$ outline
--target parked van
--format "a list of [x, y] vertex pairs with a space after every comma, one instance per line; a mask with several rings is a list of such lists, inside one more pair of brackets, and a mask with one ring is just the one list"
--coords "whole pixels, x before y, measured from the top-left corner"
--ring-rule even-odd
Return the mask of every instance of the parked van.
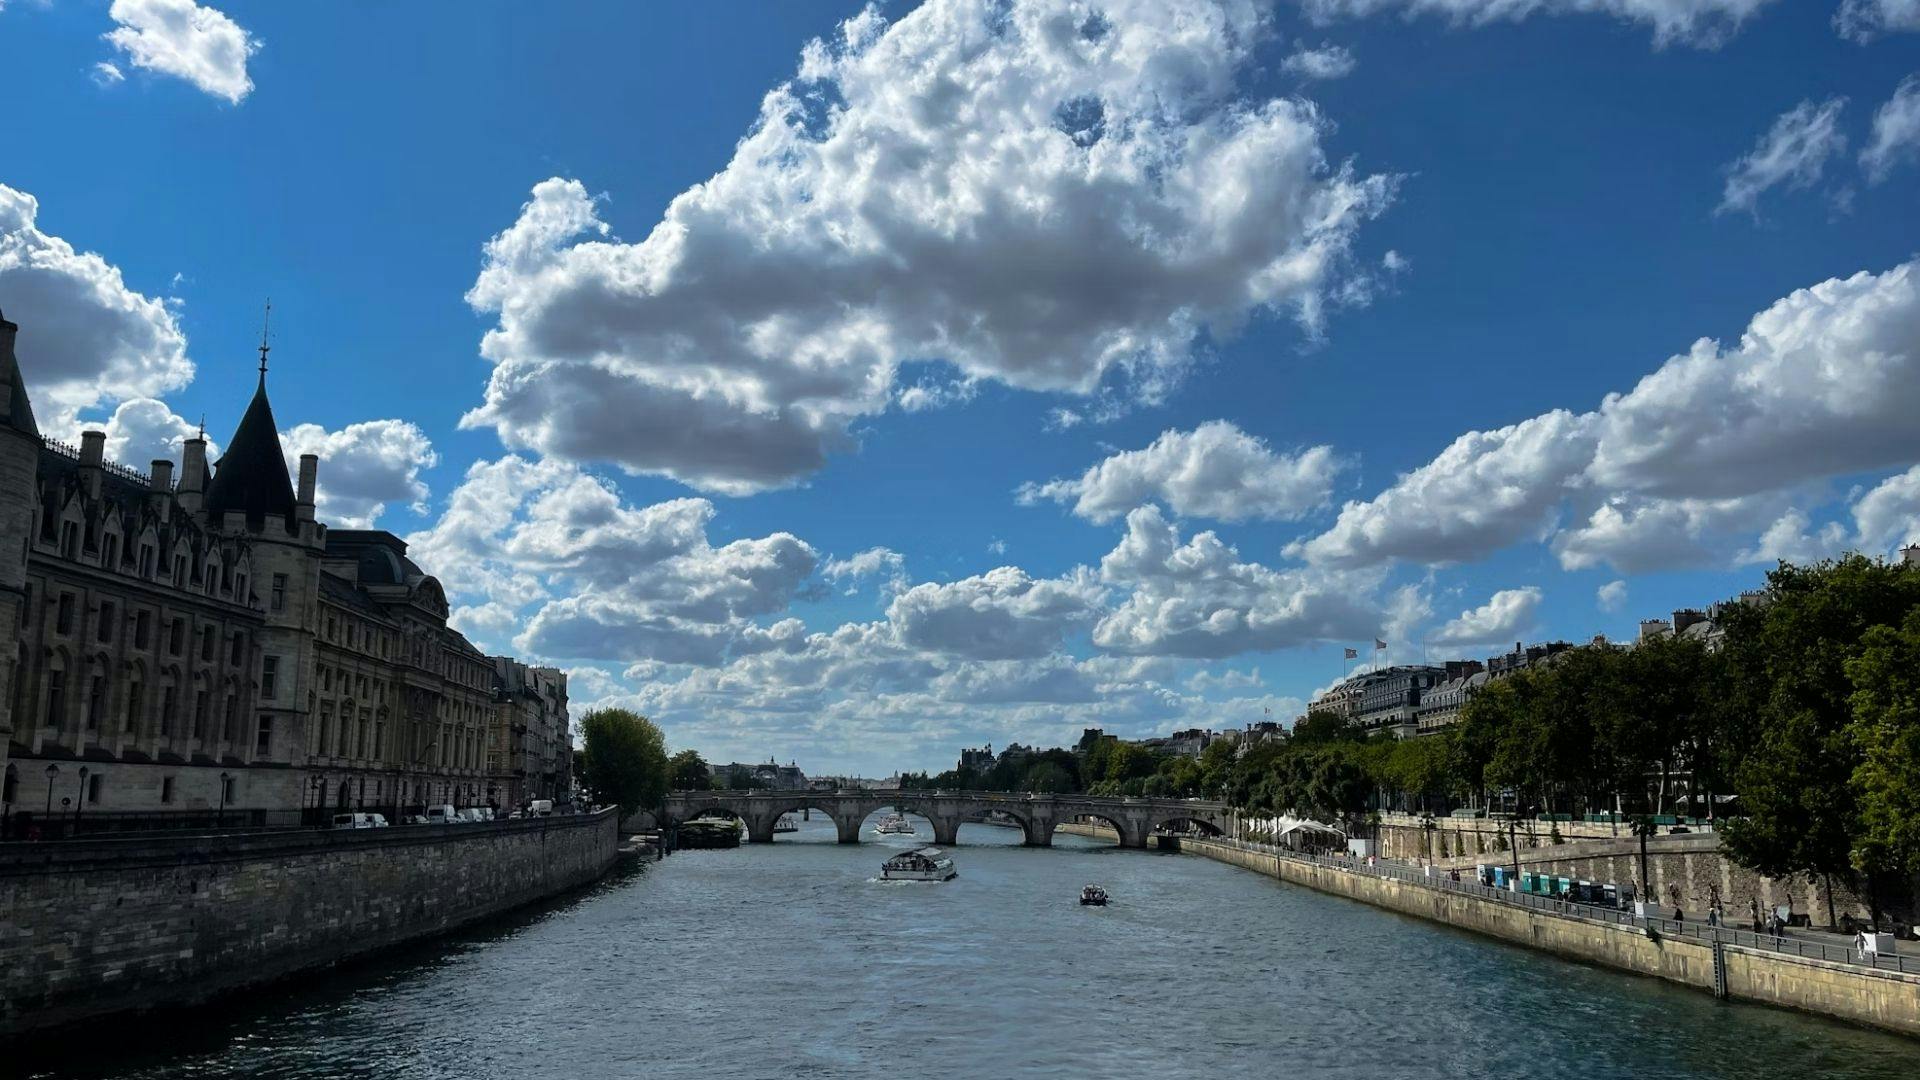
[[442, 804], [427, 807], [427, 824], [438, 825], [452, 824], [458, 822], [458, 813], [451, 804]]
[[553, 802], [549, 799], [539, 799], [530, 801], [528, 812], [528, 816], [550, 816], [553, 811]]
[[334, 815], [332, 822], [332, 829], [351, 829], [384, 827], [388, 824], [380, 813], [342, 813]]

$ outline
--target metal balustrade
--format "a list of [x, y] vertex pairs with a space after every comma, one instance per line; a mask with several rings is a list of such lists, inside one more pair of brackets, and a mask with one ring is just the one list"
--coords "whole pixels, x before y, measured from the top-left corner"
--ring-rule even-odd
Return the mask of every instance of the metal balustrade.
[[1475, 880], [1453, 881], [1439, 870], [1429, 877], [1422, 866], [1376, 858], [1371, 866], [1363, 859], [1347, 856], [1332, 857], [1292, 851], [1275, 845], [1221, 837], [1198, 841], [1355, 874], [1387, 878], [1438, 891], [1459, 893], [1489, 901], [1528, 908], [1559, 917], [1613, 924], [1663, 936], [1695, 941], [1705, 945], [1722, 944], [1911, 975], [1920, 975], [1920, 957], [1895, 954], [1862, 954], [1853, 947], [1792, 937], [1770, 935], [1661, 918], [1644, 918], [1627, 911], [1486, 886]]

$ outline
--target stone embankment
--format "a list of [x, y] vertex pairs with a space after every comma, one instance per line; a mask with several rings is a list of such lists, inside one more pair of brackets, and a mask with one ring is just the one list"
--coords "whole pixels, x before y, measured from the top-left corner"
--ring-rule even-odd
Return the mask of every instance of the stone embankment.
[[1887, 958], [1875, 966], [1839, 959], [1848, 951], [1725, 931], [1685, 930], [1663, 920], [1639, 921], [1611, 911], [1497, 892], [1470, 884], [1456, 886], [1420, 870], [1303, 858], [1262, 846], [1227, 841], [1184, 838], [1182, 850], [1320, 891], [1576, 960], [1666, 980], [1733, 999], [1781, 1006], [1920, 1037], [1920, 966], [1907, 958], [1904, 970], [1889, 970]]
[[112, 1013], [185, 1005], [459, 927], [594, 882], [614, 864], [618, 843], [616, 811], [597, 814], [454, 826], [165, 837], [0, 845], [0, 1039]]

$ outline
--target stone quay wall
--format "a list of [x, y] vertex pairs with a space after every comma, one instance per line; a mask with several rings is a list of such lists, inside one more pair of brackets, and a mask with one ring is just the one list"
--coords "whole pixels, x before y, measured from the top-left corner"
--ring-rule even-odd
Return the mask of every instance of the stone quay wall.
[[595, 814], [479, 824], [98, 840], [0, 845], [0, 1039], [118, 1012], [185, 1005], [456, 928], [596, 881], [613, 865], [618, 845], [617, 810]]
[[[1721, 853], [1718, 835], [1707, 830], [1682, 834], [1662, 834], [1647, 838], [1647, 873], [1651, 898], [1669, 912], [1676, 904], [1686, 913], [1701, 917], [1717, 898], [1730, 923], [1746, 925], [1755, 902], [1763, 913], [1790, 902], [1794, 912], [1809, 914], [1818, 925], [1827, 923], [1827, 889], [1824, 880], [1770, 878], [1737, 865]], [[1558, 822], [1562, 842], [1555, 844], [1545, 822], [1520, 822], [1516, 835], [1521, 870], [1600, 882], [1640, 885], [1639, 841], [1627, 826], [1577, 822]], [[1384, 814], [1379, 837], [1381, 857], [1430, 864], [1443, 869], [1471, 869], [1475, 864], [1511, 865], [1505, 820], [1435, 818], [1435, 828], [1428, 831], [1417, 817]], [[1843, 881], [1833, 882], [1834, 917], [1850, 914], [1865, 923], [1871, 912], [1865, 898]], [[1909, 922], [1910, 911], [1894, 910], [1893, 916]]]
[[[1701, 941], [1649, 935], [1639, 928], [1524, 907], [1463, 893], [1194, 838], [1184, 838], [1182, 850], [1305, 887], [1579, 961], [1658, 978], [1710, 992], [1714, 989], [1713, 947]], [[1730, 945], [1724, 945], [1725, 983], [1728, 998], [1781, 1006], [1920, 1037], [1920, 977]]]

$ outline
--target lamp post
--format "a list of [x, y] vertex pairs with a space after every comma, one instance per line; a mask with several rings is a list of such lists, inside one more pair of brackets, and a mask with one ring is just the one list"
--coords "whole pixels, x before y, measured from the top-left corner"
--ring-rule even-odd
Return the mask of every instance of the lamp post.
[[219, 796], [219, 804], [216, 819], [216, 827], [223, 825], [224, 807], [226, 801], [230, 774], [224, 771], [219, 774], [220, 789]]
[[44, 816], [51, 822], [51, 810], [55, 780], [59, 772], [59, 766], [55, 764], [48, 764], [44, 772], [47, 778], [47, 796]]
[[75, 836], [79, 831], [80, 818], [84, 809], [86, 786], [89, 769], [83, 765], [78, 768], [75, 802], [75, 809], [73, 823]]

